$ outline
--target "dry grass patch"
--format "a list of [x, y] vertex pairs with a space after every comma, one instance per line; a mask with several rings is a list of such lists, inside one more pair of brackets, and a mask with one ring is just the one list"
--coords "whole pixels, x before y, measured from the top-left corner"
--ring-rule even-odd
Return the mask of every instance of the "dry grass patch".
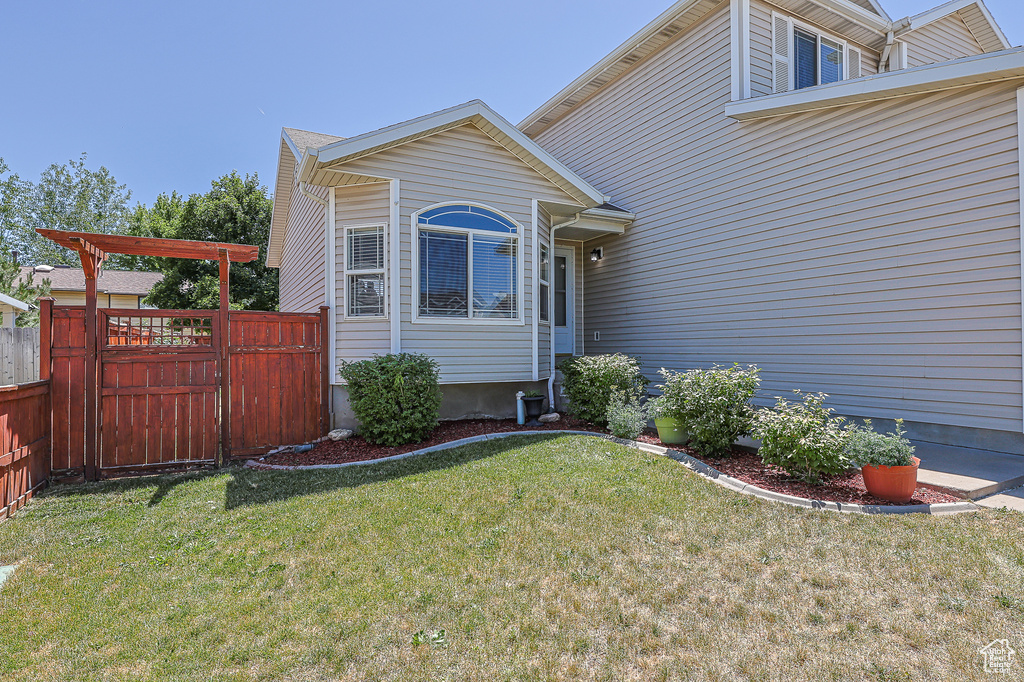
[[278, 473], [236, 469], [216, 474], [157, 477], [55, 488], [0, 527], [0, 563], [18, 562], [19, 570], [0, 591], [0, 610], [13, 616], [0, 632], [0, 672], [13, 679], [418, 680], [422, 679], [551, 680], [916, 680], [985, 679], [977, 649], [1004, 636], [1024, 652], [1024, 515], [993, 511], [947, 518], [846, 516], [797, 509], [737, 496], [694, 475], [669, 460], [589, 437], [544, 436], [490, 441], [410, 461], [333, 471]]

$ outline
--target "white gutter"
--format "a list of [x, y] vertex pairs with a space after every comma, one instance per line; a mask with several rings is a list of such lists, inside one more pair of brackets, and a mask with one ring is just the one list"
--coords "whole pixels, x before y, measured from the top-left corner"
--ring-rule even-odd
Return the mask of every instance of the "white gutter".
[[[554, 410], [555, 405], [553, 388], [556, 374], [555, 361], [555, 336], [554, 323], [552, 322], [549, 342], [550, 358], [550, 374], [548, 382], [548, 389], [549, 409]], [[560, 229], [574, 225], [581, 219], [581, 213], [577, 213], [574, 218], [570, 220], [551, 227], [549, 231], [549, 242], [553, 253], [554, 248], [555, 232]], [[554, 311], [554, 287], [549, 285], [549, 310]]]
[[322, 206], [326, 208], [328, 207], [328, 200], [323, 199], [309, 192], [306, 188], [306, 182], [299, 182], [299, 188], [301, 193], [308, 198], [318, 203]]

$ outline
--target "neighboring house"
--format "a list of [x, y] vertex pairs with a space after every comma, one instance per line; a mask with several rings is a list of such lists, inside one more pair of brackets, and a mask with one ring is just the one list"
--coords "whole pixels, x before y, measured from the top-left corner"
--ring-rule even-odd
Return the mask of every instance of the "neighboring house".
[[4, 294], [0, 292], [0, 316], [2, 316], [2, 321], [0, 321], [0, 328], [11, 328], [15, 327], [16, 316], [21, 313], [26, 312], [31, 308], [28, 303]]
[[[97, 280], [98, 304], [102, 308], [139, 309], [142, 305], [142, 301], [163, 277], [162, 273], [143, 271], [126, 271], [108, 270], [103, 268]], [[45, 279], [50, 281], [51, 293], [56, 305], [85, 305], [85, 278], [83, 269], [64, 266], [22, 266], [22, 280], [31, 274], [34, 281], [38, 283]]]
[[[826, 392], [840, 413], [881, 421], [904, 416], [917, 438], [1024, 453], [1019, 90], [1024, 84], [1024, 50], [1011, 48], [982, 1], [956, 0], [924, 14], [893, 22], [875, 0], [681, 0], [513, 129], [479, 102], [347, 140], [285, 129], [282, 136], [268, 265], [281, 268], [281, 310], [311, 310], [325, 303], [333, 310], [336, 361], [396, 350], [424, 352], [441, 361], [448, 415], [509, 411], [514, 387], [549, 378], [553, 354], [623, 352], [641, 356], [648, 371], [751, 362], [763, 367], [763, 404], [794, 389]], [[495, 208], [507, 231], [465, 229], [482, 224], [434, 206], [447, 203]], [[509, 237], [506, 264], [491, 233]]]

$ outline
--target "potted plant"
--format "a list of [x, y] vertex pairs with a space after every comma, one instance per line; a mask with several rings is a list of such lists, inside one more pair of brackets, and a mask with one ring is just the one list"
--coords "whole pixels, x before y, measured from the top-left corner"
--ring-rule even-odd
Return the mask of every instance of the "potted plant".
[[670, 406], [665, 396], [660, 396], [647, 401], [647, 417], [655, 422], [659, 438], [665, 444], [684, 444], [689, 441], [689, 436], [683, 429], [679, 420], [669, 413]]
[[545, 399], [542, 393], [536, 390], [526, 391], [522, 399], [524, 404], [526, 416], [528, 419], [528, 425], [536, 425], [540, 423], [536, 420], [544, 413], [544, 405]]
[[865, 427], [853, 429], [847, 442], [847, 452], [850, 459], [860, 465], [866, 488], [871, 495], [896, 503], [907, 503], [913, 498], [917, 485], [917, 475], [920, 459], [914, 456], [914, 448], [906, 438], [902, 419], [896, 419], [896, 433], [883, 434], [873, 431], [870, 420], [865, 420]]

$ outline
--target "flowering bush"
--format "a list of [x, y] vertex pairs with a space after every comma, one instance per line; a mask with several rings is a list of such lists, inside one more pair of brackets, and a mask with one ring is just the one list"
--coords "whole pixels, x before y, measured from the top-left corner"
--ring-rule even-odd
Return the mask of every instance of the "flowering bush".
[[896, 419], [896, 433], [883, 434], [873, 431], [870, 420], [865, 420], [864, 427], [852, 427], [846, 446], [846, 454], [850, 461], [859, 466], [869, 465], [880, 466], [912, 466], [915, 447], [906, 439], [902, 419]]
[[763, 442], [759, 452], [764, 463], [778, 466], [791, 475], [807, 482], [816, 483], [823, 476], [840, 474], [851, 466], [845, 451], [850, 431], [842, 426], [844, 418], [833, 416], [834, 410], [824, 407], [825, 393], [803, 395], [803, 402], [791, 403], [779, 397], [774, 409], [765, 409], [758, 412], [753, 425], [752, 434]]
[[664, 415], [677, 419], [681, 429], [691, 435], [690, 445], [703, 455], [719, 455], [727, 452], [738, 437], [749, 431], [754, 410], [750, 403], [760, 384], [759, 369], [752, 365], [745, 368], [736, 364], [727, 368], [716, 365], [708, 370], [697, 369], [682, 373], [661, 369], [665, 383], [659, 386], [663, 393]]

